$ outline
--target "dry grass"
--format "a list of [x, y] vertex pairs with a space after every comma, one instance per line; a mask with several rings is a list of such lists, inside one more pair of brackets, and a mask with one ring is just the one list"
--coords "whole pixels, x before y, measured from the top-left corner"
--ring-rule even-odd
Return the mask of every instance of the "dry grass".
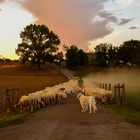
[[19, 96], [23, 94], [29, 94], [26, 92], [31, 92], [36, 91], [42, 89], [43, 89], [48, 86], [52, 86], [60, 83], [63, 82], [67, 81], [67, 78], [58, 70], [50, 65], [45, 65], [39, 72], [39, 70], [35, 68], [32, 68], [28, 65], [15, 64], [11, 65], [6, 65], [0, 66], [0, 103], [2, 103], [2, 101], [4, 93], [4, 89], [14, 87], [18, 87], [20, 90], [20, 94]]
[[31, 67], [27, 65], [23, 65], [17, 64], [19, 65], [15, 64], [17, 65], [8, 65], [0, 66], [0, 89], [10, 87], [16, 86], [19, 87], [36, 87], [42, 85], [44, 85], [49, 86], [54, 85], [67, 80], [67, 78], [56, 69], [50, 65], [46, 65], [42, 70], [34, 69], [36, 68], [31, 68]]

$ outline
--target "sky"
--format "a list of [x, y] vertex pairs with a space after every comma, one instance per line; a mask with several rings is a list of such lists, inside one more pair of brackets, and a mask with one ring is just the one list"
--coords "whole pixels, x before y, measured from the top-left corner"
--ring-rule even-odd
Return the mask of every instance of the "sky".
[[22, 43], [19, 35], [22, 30], [28, 25], [32, 23], [39, 24], [44, 24], [51, 30], [58, 35], [61, 41], [61, 45], [60, 48], [64, 44], [69, 45], [67, 46], [73, 45], [77, 45], [81, 49], [85, 51], [94, 50], [97, 44], [104, 43], [111, 43], [116, 46], [120, 45], [125, 41], [132, 39], [140, 40], [140, 0], [0, 0], [0, 55], [12, 59], [18, 59], [17, 55], [15, 54], [15, 50], [17, 47], [18, 43]]

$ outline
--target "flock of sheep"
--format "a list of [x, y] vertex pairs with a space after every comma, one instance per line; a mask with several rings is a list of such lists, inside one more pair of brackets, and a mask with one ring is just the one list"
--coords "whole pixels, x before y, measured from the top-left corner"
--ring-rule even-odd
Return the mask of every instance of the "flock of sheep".
[[88, 110], [89, 108], [90, 112], [88, 113], [92, 113], [92, 104], [93, 106], [93, 112], [96, 112], [97, 108], [96, 106], [96, 102], [99, 101], [102, 103], [106, 102], [108, 99], [112, 99], [113, 95], [112, 91], [110, 91], [95, 87], [89, 87], [88, 85], [81, 89], [78, 85], [77, 87], [77, 79], [72, 79], [67, 82], [56, 85], [52, 87], [47, 87], [43, 90], [38, 91], [33, 93], [28, 93], [30, 94], [21, 96], [17, 104], [15, 105], [20, 111], [21, 112], [26, 111], [24, 110], [29, 109], [31, 113], [37, 109], [39, 109], [42, 107], [51, 106], [55, 104], [63, 103], [70, 95], [77, 96], [77, 97], [79, 100], [82, 108], [82, 112], [84, 112]]

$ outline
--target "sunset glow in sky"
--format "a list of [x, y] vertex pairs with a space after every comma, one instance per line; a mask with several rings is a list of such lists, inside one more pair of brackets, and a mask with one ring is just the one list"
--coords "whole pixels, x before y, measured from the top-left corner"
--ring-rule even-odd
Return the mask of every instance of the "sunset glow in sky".
[[10, 58], [18, 58], [15, 53], [15, 48], [17, 48], [17, 44], [21, 42], [19, 35], [25, 26], [31, 23], [45, 24], [47, 26], [56, 33], [59, 37], [61, 41], [61, 47], [63, 44], [72, 45], [76, 45], [80, 48], [86, 51], [91, 50], [98, 44], [103, 43], [111, 43], [114, 45], [119, 45], [126, 41], [131, 39], [135, 39], [140, 40], [140, 0], [0, 0], [0, 55]]

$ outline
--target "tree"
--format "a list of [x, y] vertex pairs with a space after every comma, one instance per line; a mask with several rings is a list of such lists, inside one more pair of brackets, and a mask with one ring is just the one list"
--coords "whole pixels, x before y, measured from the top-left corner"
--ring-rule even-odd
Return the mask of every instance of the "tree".
[[105, 44], [100, 44], [96, 46], [95, 51], [95, 59], [97, 66], [102, 67], [107, 67], [108, 63], [108, 51], [109, 47], [113, 46], [111, 44], [103, 43]]
[[18, 46], [16, 50], [16, 53], [19, 57], [20, 55], [20, 60], [24, 63], [28, 61], [30, 61], [31, 64], [36, 65], [37, 65], [40, 70], [41, 64], [45, 64], [46, 61], [53, 61], [54, 59], [53, 53], [57, 52], [58, 48], [57, 46], [60, 45], [60, 41], [58, 36], [50, 30], [49, 29], [47, 26], [43, 25], [29, 24], [31, 25], [26, 26], [22, 32], [21, 30], [20, 37], [22, 39], [22, 43], [18, 44]]
[[83, 66], [87, 64], [88, 64], [89, 60], [87, 55], [81, 48], [78, 53], [79, 61], [79, 66]]
[[68, 48], [67, 49], [66, 56], [65, 54], [66, 58], [66, 66], [70, 69], [75, 69], [78, 64], [78, 56], [77, 58], [78, 54], [78, 47], [74, 45], [73, 45]]
[[129, 40], [131, 41], [126, 41], [121, 45], [120, 46], [118, 51], [118, 55], [121, 62], [122, 61], [124, 65], [129, 65], [127, 64], [131, 65], [129, 66], [140, 65], [140, 55], [139, 57], [140, 51], [140, 41], [138, 40]]
[[118, 52], [118, 47], [114, 47], [110, 45], [110, 47], [108, 49], [108, 62], [109, 66], [115, 66], [119, 65]]
[[82, 50], [81, 49], [79, 50], [77, 46], [73, 45], [69, 47], [67, 46], [63, 47], [66, 48], [66, 56], [65, 54], [66, 58], [66, 66], [70, 69], [76, 70], [77, 68], [84, 65], [88, 63], [88, 58], [85, 52]]
[[63, 54], [62, 52], [58, 52], [55, 56], [55, 58], [59, 65], [60, 64], [61, 64], [62, 61], [64, 61]]

